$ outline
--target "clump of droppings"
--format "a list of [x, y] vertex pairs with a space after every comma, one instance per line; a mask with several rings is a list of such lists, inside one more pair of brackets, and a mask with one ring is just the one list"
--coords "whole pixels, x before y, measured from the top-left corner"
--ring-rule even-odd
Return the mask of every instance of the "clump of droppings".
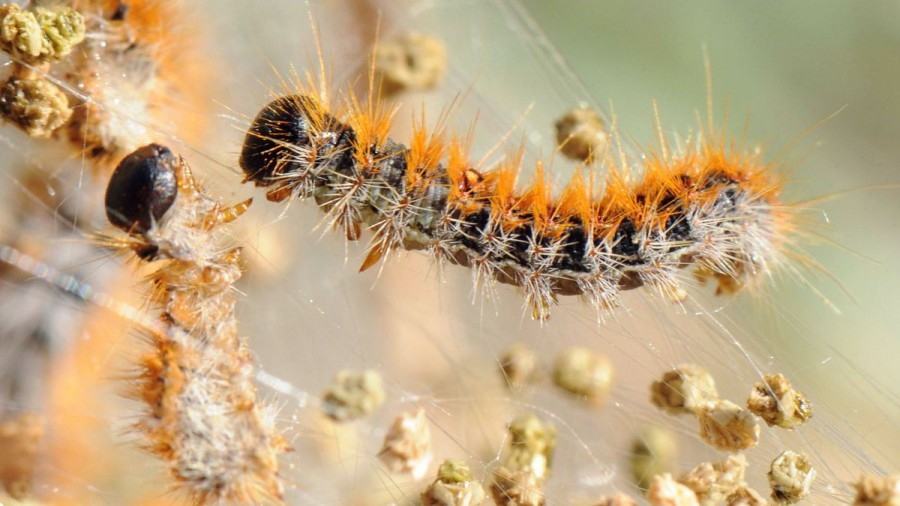
[[585, 107], [578, 107], [570, 110], [555, 122], [556, 138], [561, 153], [573, 160], [584, 161], [595, 158], [608, 146], [609, 136], [603, 121], [595, 110]]
[[523, 469], [513, 470], [504, 467], [495, 472], [495, 479], [491, 486], [491, 493], [496, 505], [501, 506], [543, 506], [545, 502], [543, 489], [544, 481], [531, 472]]
[[655, 476], [651, 483], [646, 496], [649, 503], [653, 506], [699, 506], [697, 498], [693, 491], [686, 486], [679, 483], [668, 473]]
[[857, 492], [853, 505], [856, 506], [900, 506], [900, 475], [894, 475], [892, 476], [862, 476], [857, 482], [853, 484]]
[[622, 493], [617, 493], [611, 496], [607, 496], [600, 498], [598, 502], [594, 503], [593, 506], [637, 506], [638, 504], [634, 499], [627, 495]]
[[716, 400], [718, 396], [714, 379], [705, 369], [693, 364], [680, 364], [674, 370], [665, 372], [659, 381], [654, 381], [651, 387], [651, 399], [653, 404], [671, 414], [694, 413], [707, 402]]
[[388, 95], [405, 90], [421, 90], [433, 88], [446, 73], [447, 63], [446, 49], [442, 41], [430, 35], [424, 34], [407, 34], [380, 44], [376, 50], [374, 64], [375, 72], [382, 80], [382, 91]]
[[772, 462], [768, 474], [768, 480], [772, 491], [771, 496], [777, 503], [790, 504], [798, 502], [809, 495], [811, 486], [816, 476], [816, 470], [812, 467], [811, 463], [805, 455], [786, 450]]
[[30, 136], [41, 138], [50, 137], [54, 132], [68, 121], [72, 114], [66, 95], [54, 84], [42, 78], [27, 79], [12, 77], [4, 83], [0, 96], [0, 111], [4, 119], [14, 124]]
[[517, 469], [526, 469], [532, 472], [538, 477], [543, 479], [549, 476], [549, 470], [556, 443], [556, 426], [542, 421], [534, 415], [526, 415], [515, 419], [509, 426], [510, 444], [510, 452], [506, 460], [506, 467]]
[[611, 361], [605, 356], [582, 347], [573, 347], [560, 354], [555, 363], [553, 374], [554, 383], [560, 388], [595, 405], [602, 405], [606, 399], [612, 387], [614, 372]]
[[424, 409], [420, 408], [414, 412], [408, 413], [400, 413], [386, 433], [383, 445], [378, 457], [391, 472], [408, 474], [415, 479], [419, 479], [424, 476], [432, 459], [431, 446], [431, 435]]
[[17, 4], [10, 3], [0, 7], [0, 48], [19, 61], [34, 65], [48, 63], [62, 58], [71, 52], [72, 48], [84, 40], [86, 30], [83, 16], [70, 7], [55, 9], [37, 8], [33, 11], [21, 9]]
[[812, 417], [812, 409], [805, 395], [793, 388], [791, 384], [782, 373], [771, 375], [764, 375], [764, 381], [755, 383], [747, 402], [748, 408], [751, 412], [762, 418], [769, 426], [776, 426], [787, 429], [792, 429], [805, 422]]
[[536, 353], [530, 348], [521, 343], [511, 346], [499, 359], [500, 371], [506, 385], [510, 390], [517, 391], [522, 389], [528, 384], [537, 380], [539, 375], [538, 370], [538, 358]]
[[633, 441], [629, 455], [629, 465], [632, 477], [636, 485], [643, 490], [647, 490], [655, 476], [673, 470], [678, 451], [677, 443], [674, 435], [671, 431], [658, 427], [646, 427]]
[[705, 461], [677, 480], [694, 491], [701, 506], [713, 506], [726, 503], [728, 498], [737, 493], [746, 485], [745, 480], [746, 469], [748, 465], [745, 455], [729, 456], [725, 461], [710, 463]]
[[501, 467], [494, 472], [494, 480], [491, 486], [491, 493], [496, 504], [502, 506], [539, 506], [544, 504], [543, 486], [548, 478], [552, 458], [556, 443], [556, 426], [542, 421], [534, 415], [525, 415], [517, 418], [509, 425], [510, 449]]
[[725, 499], [725, 506], [767, 506], [768, 503], [764, 497], [756, 491], [746, 485], [743, 485]]
[[438, 471], [437, 479], [426, 488], [421, 497], [423, 506], [477, 506], [483, 503], [485, 499], [485, 492], [480, 482], [475, 479], [466, 463], [462, 461], [446, 460], [441, 465]]
[[704, 404], [696, 413], [700, 426], [700, 435], [702, 439], [715, 448], [734, 452], [754, 447], [759, 441], [760, 428], [752, 414], [734, 403], [726, 400], [718, 400]]
[[373, 370], [358, 371], [342, 370], [337, 373], [330, 388], [323, 395], [323, 412], [334, 421], [341, 422], [351, 421], [362, 418], [372, 413], [384, 402], [385, 394], [380, 374]]

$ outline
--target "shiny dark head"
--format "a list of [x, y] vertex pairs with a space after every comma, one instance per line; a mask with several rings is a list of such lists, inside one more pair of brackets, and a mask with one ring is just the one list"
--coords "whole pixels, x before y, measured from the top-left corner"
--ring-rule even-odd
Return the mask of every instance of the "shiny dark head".
[[159, 223], [176, 200], [178, 188], [176, 172], [179, 164], [178, 158], [166, 147], [154, 143], [140, 148], [125, 157], [118, 165], [112, 175], [106, 192], [105, 201], [107, 217], [112, 224], [128, 233], [137, 234], [144, 234], [150, 230], [155, 223]]
[[253, 181], [258, 186], [268, 186], [276, 182], [278, 176], [302, 170], [301, 162], [297, 160], [296, 150], [306, 148], [311, 144], [310, 131], [310, 114], [315, 102], [307, 96], [292, 95], [279, 98], [269, 103], [258, 113], [246, 135], [240, 157], [239, 163], [248, 181]]

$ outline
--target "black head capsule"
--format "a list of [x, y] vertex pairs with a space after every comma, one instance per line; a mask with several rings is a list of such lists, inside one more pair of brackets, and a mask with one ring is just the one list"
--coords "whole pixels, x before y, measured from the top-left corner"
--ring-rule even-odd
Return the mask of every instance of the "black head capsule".
[[304, 168], [295, 151], [310, 147], [311, 142], [310, 123], [310, 108], [315, 107], [313, 100], [306, 96], [292, 95], [278, 98], [265, 106], [257, 115], [246, 134], [239, 161], [240, 165], [246, 176], [246, 181], [253, 181], [258, 186], [269, 186], [277, 180], [277, 176], [300, 171]]
[[145, 234], [164, 217], [175, 201], [178, 189], [176, 172], [179, 164], [178, 158], [166, 147], [154, 143], [140, 148], [126, 156], [118, 165], [112, 175], [108, 185], [105, 200], [107, 218], [115, 226], [131, 234]]

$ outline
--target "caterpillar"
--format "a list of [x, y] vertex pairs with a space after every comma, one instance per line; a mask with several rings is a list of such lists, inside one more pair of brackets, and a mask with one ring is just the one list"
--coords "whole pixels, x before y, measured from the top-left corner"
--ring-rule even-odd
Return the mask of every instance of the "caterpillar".
[[258, 113], [245, 136], [239, 162], [247, 181], [267, 189], [268, 200], [314, 199], [333, 225], [353, 241], [366, 226], [374, 235], [361, 271], [370, 267], [398, 248], [426, 251], [438, 261], [471, 267], [477, 280], [521, 286], [534, 319], [546, 320], [559, 295], [581, 295], [604, 310], [618, 305], [618, 292], [648, 285], [667, 298], [680, 302], [687, 296], [678, 270], [691, 265], [698, 280], [718, 282], [717, 293], [731, 293], [772, 271], [788, 241], [791, 222], [780, 199], [783, 181], [758, 155], [732, 148], [725, 136], [715, 136], [712, 129], [672, 153], [664, 141], [640, 163], [640, 174], [623, 153], [620, 162], [607, 155], [603, 167], [608, 171], [602, 195], [593, 191], [593, 174], [576, 173], [558, 198], [553, 198], [543, 165], [538, 162], [532, 183], [520, 191], [515, 184], [522, 167], [522, 153], [503, 160], [495, 169], [479, 170], [468, 157], [465, 142], [455, 138], [445, 143], [442, 130], [432, 133], [417, 126], [408, 147], [389, 139], [390, 115], [371, 105], [365, 109], [351, 92], [338, 110], [330, 109], [327, 94], [303, 85], [300, 93], [277, 97]]
[[153, 144], [141, 148], [125, 157], [113, 172], [105, 198], [107, 215], [111, 223], [129, 235], [123, 238], [110, 237], [105, 241], [109, 246], [133, 250], [139, 258], [155, 267], [147, 279], [152, 301], [161, 306], [159, 330], [148, 332], [151, 350], [142, 361], [130, 395], [145, 406], [134, 430], [141, 435], [141, 446], [166, 462], [177, 483], [197, 504], [219, 503], [224, 500], [246, 503], [281, 503], [282, 484], [278, 474], [278, 456], [288, 448], [275, 423], [276, 409], [257, 400], [250, 354], [245, 342], [238, 334], [233, 284], [241, 276], [239, 247], [222, 247], [218, 227], [235, 219], [248, 209], [250, 200], [226, 208], [206, 194], [195, 180], [187, 164], [163, 146]]

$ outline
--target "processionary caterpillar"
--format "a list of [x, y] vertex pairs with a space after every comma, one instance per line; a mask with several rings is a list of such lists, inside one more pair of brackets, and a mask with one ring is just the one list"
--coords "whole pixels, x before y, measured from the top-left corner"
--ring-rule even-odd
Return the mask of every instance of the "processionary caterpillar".
[[143, 436], [142, 447], [166, 462], [176, 481], [199, 505], [229, 500], [247, 504], [280, 501], [282, 493], [278, 457], [288, 446], [275, 425], [276, 409], [257, 400], [250, 351], [238, 333], [232, 284], [242, 275], [239, 265], [240, 249], [223, 247], [216, 228], [242, 214], [249, 205], [249, 200], [226, 208], [203, 192], [185, 162], [165, 147], [153, 144], [141, 148], [122, 159], [112, 176], [105, 197], [107, 216], [113, 224], [129, 234], [127, 238], [109, 238], [109, 245], [132, 250], [142, 259], [157, 267], [148, 277], [152, 300], [161, 306], [161, 331], [148, 332], [152, 350], [142, 360], [131, 395], [146, 406], [134, 429]]
[[362, 225], [375, 233], [362, 270], [370, 267], [398, 248], [427, 251], [437, 260], [472, 267], [476, 280], [501, 282], [521, 286], [535, 319], [547, 319], [558, 295], [583, 295], [600, 309], [616, 306], [619, 291], [649, 285], [668, 298], [679, 301], [687, 296], [678, 270], [691, 264], [698, 279], [718, 281], [718, 292], [733, 292], [772, 270], [790, 239], [791, 222], [779, 198], [783, 181], [758, 156], [733, 147], [726, 135], [715, 135], [711, 120], [708, 130], [672, 153], [661, 135], [659, 149], [641, 161], [642, 176], [633, 176], [634, 163], [624, 154], [604, 157], [605, 191], [595, 195], [592, 178], [577, 172], [558, 198], [554, 198], [540, 162], [531, 185], [520, 191], [514, 186], [522, 167], [521, 152], [489, 170], [478, 170], [467, 155], [467, 143], [455, 137], [446, 143], [441, 129], [432, 134], [419, 125], [408, 148], [388, 138], [391, 114], [382, 112], [377, 98], [365, 108], [351, 92], [337, 109], [331, 108], [326, 93], [304, 85], [299, 93], [278, 98], [266, 105], [251, 123], [239, 161], [248, 181], [267, 189], [269, 201], [313, 198], [336, 228], [343, 230], [349, 239], [357, 239]]

